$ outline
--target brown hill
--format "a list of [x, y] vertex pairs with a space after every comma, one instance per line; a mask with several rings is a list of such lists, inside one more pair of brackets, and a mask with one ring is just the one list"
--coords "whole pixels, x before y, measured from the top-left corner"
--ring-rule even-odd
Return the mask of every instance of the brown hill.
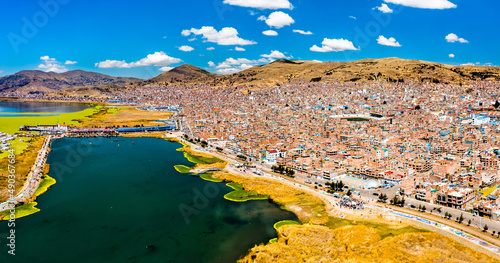
[[98, 73], [90, 72], [79, 70], [70, 71], [62, 73], [49, 72], [45, 72], [37, 70], [29, 70], [25, 71], [21, 71], [15, 74], [0, 78], [0, 92], [19, 92], [23, 93], [52, 92], [74, 87], [92, 87], [106, 85], [124, 85], [139, 81], [141, 79], [124, 77], [114, 77]]
[[483, 80], [500, 81], [500, 67], [480, 66], [455, 66], [423, 61], [394, 58], [385, 58], [381, 59], [367, 59], [350, 62], [321, 62], [290, 60], [278, 60], [268, 64], [254, 67], [237, 73], [225, 75], [217, 75], [190, 65], [183, 65], [140, 84], [155, 84], [159, 85], [178, 84], [206, 84], [210, 86], [235, 86], [239, 85], [252, 86], [267, 86], [278, 85], [298, 80], [303, 81], [333, 81], [348, 82], [371, 81], [384, 81], [388, 82], [407, 81], [464, 84], [474, 80]]
[[197, 67], [187, 64], [185, 64], [163, 73], [155, 77], [138, 84], [160, 84], [164, 85], [171, 84], [194, 84], [212, 82], [217, 76], [217, 75]]

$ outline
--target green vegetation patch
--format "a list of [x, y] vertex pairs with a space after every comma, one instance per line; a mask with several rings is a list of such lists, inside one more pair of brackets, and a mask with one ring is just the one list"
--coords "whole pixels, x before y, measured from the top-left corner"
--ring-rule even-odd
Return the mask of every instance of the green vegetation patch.
[[47, 175], [45, 175], [43, 176], [43, 180], [40, 184], [38, 188], [35, 193], [35, 196], [39, 196], [47, 191], [50, 187], [56, 183], [56, 180], [53, 178]]
[[267, 195], [258, 194], [257, 192], [249, 191], [245, 191], [242, 186], [241, 184], [233, 183], [228, 183], [227, 186], [235, 190], [233, 191], [228, 193], [223, 197], [226, 199], [232, 201], [239, 202], [243, 202], [251, 200], [266, 200], [270, 197]]
[[214, 157], [215, 158], [210, 158], [199, 156], [193, 155], [189, 153], [185, 152], [184, 155], [188, 160], [189, 161], [196, 164], [212, 164], [216, 163], [223, 162], [221, 159]]
[[[33, 202], [31, 203], [16, 207], [15, 210], [15, 219], [16, 219], [30, 215], [40, 211], [40, 209], [36, 208], [37, 202]], [[4, 219], [2, 220], [9, 220], [10, 218], [10, 212], [6, 211], [5, 211], [2, 213], [8, 212], [6, 216], [2, 218]]]
[[192, 168], [182, 165], [175, 165], [174, 168], [180, 173], [190, 173], [190, 169]]
[[212, 173], [202, 173], [204, 174], [200, 174], [200, 178], [202, 178], [204, 180], [214, 182], [222, 182], [222, 180], [217, 178], [214, 178]]
[[355, 121], [362, 122], [366, 122], [370, 121], [369, 119], [361, 118], [347, 118], [348, 121]]
[[276, 229], [285, 225], [300, 225], [302, 224], [298, 222], [293, 220], [284, 220], [282, 221], [276, 222], [273, 227]]

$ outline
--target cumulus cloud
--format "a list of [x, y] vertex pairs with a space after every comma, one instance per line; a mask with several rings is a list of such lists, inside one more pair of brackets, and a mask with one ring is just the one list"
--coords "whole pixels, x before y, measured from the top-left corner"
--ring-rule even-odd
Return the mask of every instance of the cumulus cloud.
[[469, 43], [469, 41], [468, 41], [463, 38], [459, 38], [456, 34], [452, 33], [448, 34], [445, 38], [447, 41], [448, 42], [452, 43], [456, 42], [465, 43]]
[[210, 51], [216, 49], [213, 47], [208, 47], [207, 50]]
[[469, 63], [461, 64], [461, 66], [474, 66], [475, 64], [471, 62], [467, 62]]
[[43, 61], [38, 67], [38, 69], [47, 72], [51, 72], [62, 73], [67, 71], [69, 70], [54, 58], [50, 58], [49, 56], [43, 56], [39, 58]]
[[75, 61], [65, 60], [67, 61], [63, 64], [70, 65], [77, 64], [77, 62]]
[[229, 27], [225, 27], [218, 31], [213, 27], [211, 26], [204, 26], [200, 29], [192, 28], [189, 30], [184, 30], [180, 33], [184, 36], [188, 36], [191, 34], [198, 35], [202, 35], [202, 38], [207, 42], [217, 43], [219, 45], [250, 45], [257, 44], [257, 42], [243, 39], [238, 36], [238, 32], [235, 28]]
[[289, 26], [295, 22], [293, 18], [289, 15], [285, 13], [280, 11], [278, 11], [271, 13], [265, 20], [266, 24], [271, 27], [277, 28], [277, 29], [281, 28], [285, 26]]
[[398, 43], [394, 37], [386, 38], [384, 36], [380, 35], [377, 40], [378, 44], [386, 46], [397, 47], [401, 47], [400, 43]]
[[245, 51], [247, 50], [241, 47], [235, 47], [235, 51]]
[[278, 34], [276, 31], [272, 30], [268, 30], [264, 31], [261, 33], [267, 36], [277, 36]]
[[390, 8], [389, 8], [387, 4], [383, 3], [382, 3], [380, 7], [376, 7], [373, 9], [376, 9], [384, 13], [393, 13], [393, 10]]
[[456, 55], [452, 54], [447, 55], [450, 57], [448, 58], [455, 58], [455, 56]]
[[194, 50], [194, 48], [190, 46], [185, 45], [178, 48], [180, 49], [178, 50], [186, 52], [190, 52]]
[[155, 52], [155, 53], [147, 55], [147, 57], [137, 61], [128, 63], [123, 60], [122, 61], [114, 60], [108, 60], [96, 63], [95, 62], [95, 66], [101, 68], [128, 68], [146, 66], [159, 66], [163, 67], [168, 66], [172, 64], [182, 62], [182, 60], [178, 58], [174, 58], [167, 55], [163, 52]]
[[165, 72], [172, 70], [174, 67], [170, 67], [167, 66], [159, 68], [160, 71]]
[[216, 64], [209, 60], [208, 64], [211, 68], [215, 69], [217, 74], [233, 74], [260, 64], [273, 62], [275, 60], [271, 58], [263, 58], [256, 60], [251, 60], [244, 58], [236, 58], [238, 59], [231, 58], [227, 58], [226, 60], [220, 63]]
[[389, 3], [401, 5], [409, 7], [419, 8], [426, 9], [445, 9], [456, 8], [457, 6], [451, 2], [447, 0], [384, 0], [384, 2]]
[[310, 31], [307, 31], [295, 29], [292, 31], [295, 33], [303, 34], [304, 35], [311, 35], [314, 34]]
[[262, 54], [261, 57], [270, 58], [279, 59], [283, 58], [288, 59], [292, 57], [287, 57], [286, 55], [281, 52], [277, 50], [272, 50], [270, 54]]
[[331, 39], [325, 38], [322, 42], [322, 47], [318, 47], [317, 45], [313, 45], [310, 49], [311, 51], [318, 52], [337, 52], [349, 50], [361, 50], [358, 48], [354, 47], [353, 43], [351, 41], [344, 39]]
[[261, 9], [292, 9], [293, 5], [287, 0], [224, 0], [223, 3], [236, 6], [247, 7]]

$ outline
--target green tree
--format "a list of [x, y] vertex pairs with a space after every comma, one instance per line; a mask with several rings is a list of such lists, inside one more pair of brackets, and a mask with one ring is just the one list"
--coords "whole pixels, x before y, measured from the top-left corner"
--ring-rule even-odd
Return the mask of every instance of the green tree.
[[486, 224], [483, 228], [483, 232], [487, 232], [488, 228], [488, 227]]

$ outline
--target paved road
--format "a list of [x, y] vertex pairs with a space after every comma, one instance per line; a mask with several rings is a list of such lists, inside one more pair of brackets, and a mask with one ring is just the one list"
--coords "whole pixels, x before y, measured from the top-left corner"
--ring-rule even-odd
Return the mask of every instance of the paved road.
[[0, 212], [5, 210], [10, 209], [10, 203], [16, 204], [20, 202], [24, 201], [30, 198], [36, 191], [38, 187], [41, 180], [41, 176], [42, 176], [41, 172], [45, 163], [46, 157], [48, 152], [48, 148], [52, 137], [50, 134], [46, 139], [42, 148], [39, 152], [36, 160], [33, 166], [28, 175], [26, 182], [18, 195], [13, 199], [0, 204]]

